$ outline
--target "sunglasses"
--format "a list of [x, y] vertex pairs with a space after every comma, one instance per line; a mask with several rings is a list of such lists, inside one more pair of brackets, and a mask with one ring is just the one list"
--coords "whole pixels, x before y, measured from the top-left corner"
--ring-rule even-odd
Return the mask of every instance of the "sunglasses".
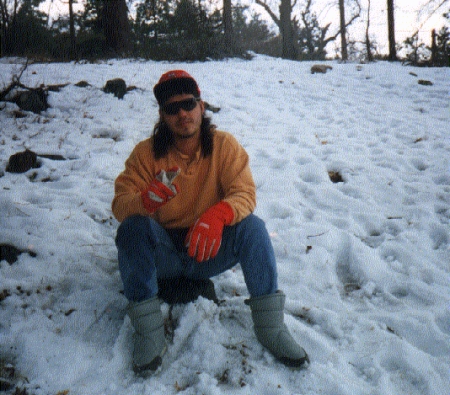
[[197, 101], [199, 101], [195, 98], [190, 98], [185, 100], [172, 102], [164, 105], [162, 107], [162, 111], [167, 114], [170, 115], [177, 115], [181, 108], [185, 111], [192, 111], [197, 105]]

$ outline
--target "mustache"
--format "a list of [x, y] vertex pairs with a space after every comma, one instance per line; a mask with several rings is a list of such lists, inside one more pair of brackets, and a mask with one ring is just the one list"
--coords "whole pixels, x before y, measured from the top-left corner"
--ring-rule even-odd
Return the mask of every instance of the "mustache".
[[177, 120], [176, 125], [181, 126], [184, 124], [189, 123], [193, 123], [193, 119], [188, 117], [187, 117]]

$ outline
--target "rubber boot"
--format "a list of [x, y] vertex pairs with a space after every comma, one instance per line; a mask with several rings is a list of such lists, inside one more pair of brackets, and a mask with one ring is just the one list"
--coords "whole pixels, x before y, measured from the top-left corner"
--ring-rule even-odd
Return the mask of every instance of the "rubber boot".
[[166, 344], [164, 330], [164, 323], [160, 305], [159, 297], [155, 297], [141, 302], [130, 302], [127, 312], [135, 332], [133, 336], [134, 343], [133, 360], [133, 368], [136, 374], [141, 374], [152, 373], [162, 364], [162, 357], [166, 350]]
[[249, 299], [244, 302], [251, 307], [255, 333], [259, 342], [265, 347], [281, 362], [287, 366], [294, 368], [299, 368], [304, 367], [306, 362], [309, 362], [309, 358], [305, 350], [296, 343], [284, 322], [284, 314], [285, 294], [279, 291], [277, 293]]

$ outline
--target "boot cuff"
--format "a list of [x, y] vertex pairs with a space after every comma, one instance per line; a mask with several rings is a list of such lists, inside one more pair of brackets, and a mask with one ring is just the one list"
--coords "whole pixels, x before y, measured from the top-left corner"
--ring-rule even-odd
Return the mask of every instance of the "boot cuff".
[[265, 295], [258, 297], [253, 297], [244, 301], [245, 304], [249, 305], [252, 311], [256, 311], [279, 310], [283, 310], [284, 308], [285, 300], [286, 296], [282, 291], [278, 291], [274, 294]]

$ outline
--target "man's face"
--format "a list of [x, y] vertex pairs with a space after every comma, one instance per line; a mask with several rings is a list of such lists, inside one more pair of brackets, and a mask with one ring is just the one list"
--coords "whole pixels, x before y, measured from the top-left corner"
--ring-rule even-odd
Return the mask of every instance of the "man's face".
[[201, 101], [197, 101], [193, 102], [195, 99], [192, 94], [180, 94], [172, 97], [164, 104], [160, 110], [160, 116], [174, 134], [176, 139], [182, 139], [198, 137], [200, 134], [200, 129], [202, 121], [202, 117], [204, 112], [204, 103]]

